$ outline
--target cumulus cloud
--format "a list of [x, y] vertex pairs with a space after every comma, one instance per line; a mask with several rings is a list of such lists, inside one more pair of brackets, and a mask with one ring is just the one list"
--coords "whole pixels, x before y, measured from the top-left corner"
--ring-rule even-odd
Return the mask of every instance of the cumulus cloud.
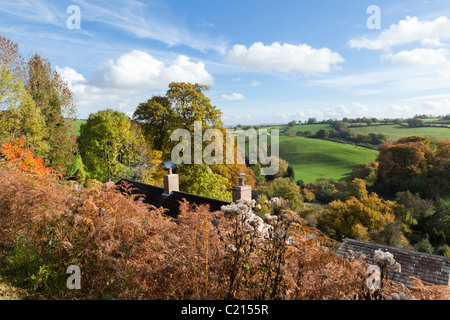
[[226, 54], [224, 59], [228, 62], [249, 68], [267, 71], [289, 72], [294, 71], [308, 74], [315, 73], [326, 73], [331, 71], [333, 65], [343, 62], [345, 61], [338, 53], [334, 52], [327, 48], [315, 49], [305, 44], [296, 45], [288, 44], [281, 44], [277, 42], [270, 45], [265, 45], [261, 42], [257, 42], [248, 48], [243, 45], [237, 44]]
[[174, 81], [199, 83], [211, 86], [214, 82], [213, 78], [206, 70], [203, 62], [193, 63], [188, 56], [181, 55], [169, 66], [145, 52], [135, 50], [123, 55], [116, 60], [110, 60], [98, 66], [94, 72], [91, 80], [91, 84], [99, 87], [116, 88], [126, 88], [146, 90], [166, 88], [169, 83]]
[[170, 82], [183, 82], [200, 83], [206, 85], [211, 85], [215, 82], [213, 78], [207, 71], [203, 62], [192, 62], [188, 56], [179, 55], [171, 64], [167, 64], [142, 51], [133, 51], [123, 55], [116, 60], [110, 60], [99, 65], [93, 73], [91, 79], [87, 79], [75, 70], [69, 67], [55, 67], [56, 70], [68, 84], [75, 97], [81, 118], [85, 118], [91, 113], [104, 108], [111, 107], [127, 113], [134, 111], [138, 103], [147, 99], [157, 90], [166, 91]]
[[418, 48], [409, 51], [405, 50], [399, 52], [395, 54], [391, 54], [383, 56], [384, 59], [388, 59], [394, 64], [414, 66], [431, 65], [445, 64], [447, 61], [448, 50], [441, 48], [437, 49], [433, 49], [429, 48], [428, 49], [422, 48]]
[[245, 99], [244, 95], [240, 93], [234, 93], [230, 95], [223, 94], [225, 95], [222, 95], [222, 98], [226, 100], [234, 101], [243, 100]]
[[416, 17], [407, 16], [405, 19], [400, 21], [396, 24], [391, 25], [389, 29], [385, 30], [376, 38], [369, 38], [365, 37], [353, 39], [349, 41], [349, 46], [353, 48], [376, 50], [382, 50], [389, 51], [391, 47], [411, 43], [420, 42], [424, 45], [442, 46], [441, 40], [445, 40], [450, 39], [450, 20], [445, 16], [439, 17], [432, 21], [426, 20], [420, 20]]

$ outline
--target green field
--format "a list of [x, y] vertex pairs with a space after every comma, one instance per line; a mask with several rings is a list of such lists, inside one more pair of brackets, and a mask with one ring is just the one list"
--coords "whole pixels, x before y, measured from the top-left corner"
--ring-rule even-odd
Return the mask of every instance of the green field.
[[367, 126], [361, 127], [351, 128], [351, 131], [355, 134], [361, 134], [366, 135], [370, 133], [379, 133], [383, 134], [387, 136], [389, 140], [397, 140], [403, 137], [408, 136], [417, 135], [421, 136], [434, 137], [438, 139], [450, 139], [450, 128], [440, 127], [426, 127], [412, 128], [400, 125], [382, 125], [378, 126]]
[[81, 124], [85, 123], [87, 121], [85, 120], [76, 120], [75, 123], [75, 127], [74, 131], [77, 136], [79, 136], [80, 132], [80, 128]]
[[375, 160], [377, 155], [377, 151], [355, 146], [328, 141], [301, 137], [292, 137], [280, 136], [280, 157], [288, 161], [295, 171], [295, 176], [296, 180], [302, 180], [306, 183], [315, 183], [316, 179], [320, 177], [327, 177], [339, 181], [346, 179], [351, 175], [352, 170], [355, 166]]
[[[305, 132], [310, 131], [313, 133], [317, 133], [320, 129], [329, 130], [333, 127], [329, 124], [304, 124], [302, 125], [296, 125], [289, 131], [295, 135], [298, 132]], [[287, 125], [281, 125], [279, 126], [269, 127], [265, 129], [279, 129], [280, 131], [281, 132], [287, 128]]]

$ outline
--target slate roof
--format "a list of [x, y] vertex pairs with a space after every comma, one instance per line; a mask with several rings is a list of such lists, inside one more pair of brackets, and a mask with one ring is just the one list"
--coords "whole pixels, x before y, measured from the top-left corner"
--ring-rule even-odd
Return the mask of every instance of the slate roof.
[[346, 258], [349, 258], [349, 250], [353, 251], [354, 257], [365, 258], [369, 264], [374, 264], [374, 255], [375, 251], [380, 249], [392, 253], [395, 260], [401, 264], [401, 272], [395, 272], [388, 275], [389, 279], [403, 284], [409, 287], [413, 286], [410, 276], [412, 276], [434, 285], [450, 285], [450, 258], [442, 256], [420, 252], [412, 250], [404, 249], [345, 238], [335, 255]]
[[[228, 205], [231, 203], [224, 201], [200, 196], [179, 191], [174, 191], [167, 195], [164, 194], [164, 188], [154, 186], [126, 179], [122, 179], [116, 184], [117, 186], [128, 184], [131, 188], [131, 194], [138, 195], [142, 195], [144, 203], [152, 205], [158, 208], [161, 207], [168, 209], [166, 213], [168, 215], [175, 218], [179, 215], [179, 205], [184, 199], [191, 204], [202, 205], [209, 205], [211, 211], [220, 211], [223, 205]], [[121, 188], [122, 193], [126, 191]]]

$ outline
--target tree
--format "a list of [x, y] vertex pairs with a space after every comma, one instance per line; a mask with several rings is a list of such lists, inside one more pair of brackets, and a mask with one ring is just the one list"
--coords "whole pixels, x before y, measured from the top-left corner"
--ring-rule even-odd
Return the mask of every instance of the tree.
[[309, 118], [307, 122], [307, 124], [316, 124], [317, 123], [317, 119], [315, 118]]
[[317, 200], [321, 202], [327, 203], [333, 200], [333, 196], [336, 191], [336, 189], [333, 181], [325, 177], [321, 177], [323, 178], [318, 178], [316, 181], [316, 188], [315, 195]]
[[288, 127], [294, 127], [297, 123], [297, 121], [295, 120], [293, 120], [288, 123]]
[[378, 163], [377, 161], [373, 161], [368, 163], [361, 165], [356, 166], [353, 170], [352, 175], [352, 179], [353, 179], [357, 178], [365, 180], [366, 186], [372, 187], [376, 183], [378, 174]]
[[434, 253], [434, 249], [429, 240], [428, 236], [424, 238], [415, 245], [415, 249], [418, 251], [428, 253]]
[[35, 54], [28, 63], [28, 76], [26, 86], [27, 91], [30, 95], [43, 116], [45, 120], [45, 140], [47, 141], [48, 147], [43, 156], [47, 163], [51, 166], [61, 171], [65, 172], [72, 159], [73, 154], [77, 150], [76, 141], [76, 137], [74, 131], [74, 122], [76, 118], [76, 108], [73, 96], [67, 84], [53, 68], [48, 60], [44, 59], [39, 55]]
[[394, 221], [395, 217], [392, 208], [381, 200], [376, 193], [372, 193], [367, 197], [360, 200], [353, 197], [344, 202], [339, 200], [329, 203], [325, 209], [326, 212], [323, 217], [324, 222], [333, 228], [337, 232], [336, 237], [340, 240], [346, 237], [350, 237], [356, 239], [367, 239], [369, 232], [376, 230], [382, 230], [389, 221]]
[[46, 144], [43, 140], [45, 131], [44, 128], [44, 118], [30, 96], [25, 89], [23, 83], [26, 76], [26, 71], [24, 62], [19, 53], [18, 45], [12, 41], [0, 35], [0, 142], [11, 142], [21, 138], [25, 138], [25, 144], [40, 155], [46, 148]]
[[193, 133], [195, 121], [201, 121], [203, 130], [214, 128], [224, 131], [223, 124], [221, 120], [221, 116], [222, 112], [216, 107], [212, 105], [210, 99], [205, 96], [204, 92], [209, 90], [208, 86], [198, 84], [171, 82], [165, 96], [154, 96], [146, 102], [139, 104], [132, 118], [141, 125], [148, 141], [152, 144], [153, 148], [157, 150], [163, 151], [163, 157], [168, 159], [171, 155], [171, 149], [177, 144], [170, 140], [172, 132], [178, 129], [186, 129]]
[[316, 137], [319, 139], [328, 139], [329, 135], [329, 132], [326, 130], [322, 129], [320, 130], [316, 133]]
[[86, 123], [82, 124], [80, 130], [79, 143], [80, 147], [79, 150], [84, 164], [93, 177], [102, 180], [109, 178], [116, 180], [123, 178], [129, 178], [137, 180], [141, 180], [143, 174], [150, 164], [151, 156], [151, 150], [145, 140], [142, 133], [138, 127], [132, 123], [124, 113], [108, 109], [90, 115]]
[[[419, 194], [412, 194], [409, 190], [405, 192], [397, 192], [395, 200], [398, 204], [403, 205], [406, 210], [404, 217], [408, 217], [409, 215], [418, 222], [418, 225], [423, 227], [426, 219], [434, 214], [436, 210], [434, 203], [430, 200], [422, 199]], [[404, 223], [408, 220], [403, 219]]]
[[407, 120], [407, 123], [409, 127], [423, 127], [425, 126], [425, 122], [421, 119], [416, 118], [412, 118]]
[[277, 198], [282, 198], [290, 201], [290, 208], [295, 211], [299, 211], [301, 203], [300, 197], [300, 193], [294, 180], [290, 178], [279, 177], [269, 182], [265, 185], [258, 188], [258, 194], [265, 195], [268, 199]]
[[395, 142], [390, 142], [385, 144], [380, 148], [380, 152], [377, 158], [378, 166], [378, 181], [377, 185], [380, 189], [389, 194], [394, 194], [399, 191], [408, 190], [423, 192], [426, 187], [426, 181], [429, 170], [434, 161], [434, 154], [429, 145], [430, 141], [426, 138], [418, 136], [404, 137]]
[[157, 150], [163, 150], [165, 145], [170, 141], [170, 135], [174, 128], [174, 123], [179, 122], [175, 120], [175, 114], [167, 97], [159, 96], [154, 96], [146, 102], [140, 103], [133, 115], [133, 119], [139, 123], [143, 129], [143, 130], [148, 141], [152, 142], [152, 147]]
[[360, 179], [354, 179], [349, 183], [347, 191], [345, 195], [347, 199], [354, 197], [359, 200], [361, 200], [368, 197], [368, 194], [364, 180]]
[[51, 172], [51, 168], [45, 167], [41, 158], [35, 158], [33, 152], [29, 149], [25, 147], [25, 139], [21, 138], [17, 140], [10, 143], [5, 143], [1, 146], [0, 153], [0, 159], [3, 157], [7, 165], [12, 166], [20, 171], [34, 174], [39, 175], [45, 175]]
[[186, 129], [193, 131], [195, 121], [202, 121], [202, 124], [205, 129], [214, 128], [224, 128], [221, 119], [222, 112], [215, 106], [211, 105], [211, 101], [203, 92], [209, 90], [209, 86], [206, 86], [197, 84], [173, 82], [169, 84], [169, 89], [166, 94], [166, 96], [169, 101], [176, 116], [174, 123], [175, 127]]
[[228, 189], [228, 180], [220, 175], [215, 173], [206, 165], [183, 165], [179, 167], [180, 174], [180, 189], [184, 192], [217, 199], [224, 201], [232, 201], [231, 193]]

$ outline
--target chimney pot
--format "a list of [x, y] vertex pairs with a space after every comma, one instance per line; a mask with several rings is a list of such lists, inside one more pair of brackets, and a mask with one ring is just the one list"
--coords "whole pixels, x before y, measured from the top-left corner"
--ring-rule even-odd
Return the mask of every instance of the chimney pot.
[[168, 169], [168, 174], [164, 175], [164, 194], [167, 195], [171, 194], [174, 191], [179, 191], [179, 179], [178, 174], [174, 174], [172, 173], [172, 169]]
[[239, 181], [238, 185], [232, 187], [232, 195], [233, 201], [235, 204], [238, 200], [242, 199], [246, 199], [251, 200], [252, 198], [252, 190], [251, 186], [247, 185], [245, 185], [244, 180], [245, 173], [240, 173], [238, 176], [238, 181]]

